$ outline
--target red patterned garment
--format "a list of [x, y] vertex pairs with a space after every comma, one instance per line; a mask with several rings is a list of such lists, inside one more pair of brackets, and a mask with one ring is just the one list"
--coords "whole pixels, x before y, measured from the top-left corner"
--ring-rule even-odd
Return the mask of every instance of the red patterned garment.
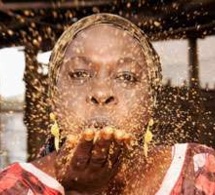
[[0, 174], [0, 195], [64, 195], [64, 190], [60, 183], [56, 180], [29, 163], [15, 163], [4, 169]]
[[[195, 144], [177, 144], [172, 147], [172, 161], [161, 184], [160, 188], [156, 194], [157, 195], [215, 195], [215, 151], [211, 148], [207, 147], [203, 145]], [[64, 190], [60, 183], [53, 178], [48, 175], [29, 163], [16, 163], [3, 170], [0, 174], [0, 195], [64, 195]]]
[[215, 152], [213, 149], [203, 145], [195, 144], [177, 144], [172, 147], [172, 161], [170, 166], [164, 178], [160, 188], [156, 195], [211, 195], [215, 195]]

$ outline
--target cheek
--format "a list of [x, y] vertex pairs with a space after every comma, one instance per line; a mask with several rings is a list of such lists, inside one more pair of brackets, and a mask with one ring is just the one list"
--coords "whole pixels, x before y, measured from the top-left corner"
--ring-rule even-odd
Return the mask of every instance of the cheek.
[[65, 108], [63, 109], [69, 110], [74, 109], [72, 108], [77, 107], [82, 105], [84, 104], [80, 102], [82, 102], [84, 97], [84, 93], [85, 89], [81, 89], [81, 87], [77, 87], [71, 84], [72, 83], [68, 81], [70, 80], [64, 79], [62, 80], [60, 80], [57, 86], [58, 90], [58, 97], [60, 101], [59, 107], [60, 106], [62, 105]]
[[83, 106], [82, 100], [81, 97], [74, 96], [74, 94], [73, 94], [67, 93], [69, 94], [63, 95], [59, 98], [58, 97], [58, 102], [56, 106], [56, 109], [57, 115], [59, 119], [59, 124], [61, 128], [62, 136], [64, 137], [68, 135], [69, 134], [79, 134], [82, 130], [83, 123], [83, 119], [85, 116], [85, 110], [86, 110]]
[[72, 92], [68, 92], [60, 95], [59, 101], [60, 99], [59, 106], [62, 111], [63, 112], [67, 112], [67, 114], [72, 114], [72, 113], [77, 115], [81, 115], [81, 113], [83, 113], [85, 109], [85, 93], [80, 91], [78, 92], [74, 90]]
[[121, 119], [120, 122], [123, 127], [124, 128], [128, 128], [129, 132], [132, 128], [135, 132], [136, 131], [142, 130], [142, 128], [147, 122], [149, 118], [150, 99], [148, 93], [145, 93], [143, 89], [141, 90], [142, 89], [138, 90], [127, 90], [121, 91], [119, 107]]
[[143, 88], [139, 88], [135, 89], [129, 90], [124, 89], [118, 90], [118, 98], [119, 96], [121, 100], [120, 102], [122, 109], [129, 111], [129, 110], [133, 110], [134, 108], [140, 110], [138, 109], [148, 108], [150, 104], [150, 96], [147, 91]]
[[81, 126], [82, 119], [84, 118], [86, 113], [85, 114], [86, 108], [85, 109], [86, 95], [85, 89], [81, 90], [78, 88], [71, 85], [66, 84], [68, 83], [63, 83], [63, 86], [59, 81], [58, 87], [58, 91], [56, 95], [55, 109], [63, 127], [65, 129], [68, 131], [73, 131], [79, 127], [77, 126]]

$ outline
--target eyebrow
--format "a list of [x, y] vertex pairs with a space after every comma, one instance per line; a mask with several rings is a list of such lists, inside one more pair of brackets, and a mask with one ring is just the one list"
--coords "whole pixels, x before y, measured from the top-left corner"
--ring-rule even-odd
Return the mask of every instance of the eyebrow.
[[76, 59], [79, 59], [86, 63], [86, 64], [91, 62], [87, 57], [83, 56], [75, 56], [67, 59], [66, 60], [65, 64], [66, 63], [70, 61], [72, 61]]
[[142, 69], [143, 67], [137, 60], [131, 57], [123, 57], [124, 58], [120, 58], [118, 61], [118, 63], [122, 60], [124, 61], [122, 62], [130, 63], [134, 62], [137, 66], [140, 66], [138, 67]]
[[[134, 62], [136, 66], [137, 66], [142, 69], [144, 68], [144, 66], [140, 64], [137, 60], [131, 57], [124, 57], [120, 58], [117, 60], [117, 64], [121, 64], [119, 63], [122, 59], [125, 63], [130, 63]], [[72, 57], [67, 59], [65, 63], [66, 63], [73, 60], [78, 59], [82, 60], [85, 64], [88, 64], [93, 62], [88, 58], [84, 56], [74, 56]]]

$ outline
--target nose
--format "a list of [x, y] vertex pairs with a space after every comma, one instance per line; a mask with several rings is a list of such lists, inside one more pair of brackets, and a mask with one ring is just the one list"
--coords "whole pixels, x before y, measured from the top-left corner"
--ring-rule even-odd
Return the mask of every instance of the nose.
[[94, 84], [94, 87], [93, 85], [92, 89], [87, 98], [87, 102], [88, 102], [94, 105], [103, 105], [101, 106], [114, 105], [118, 103], [117, 98], [112, 89], [110, 85], [103, 83], [96, 83], [98, 84]]
[[90, 97], [90, 101], [92, 104], [99, 105], [109, 105], [114, 103], [115, 101], [115, 100], [114, 96], [104, 97], [105, 98], [101, 97], [103, 98], [96, 96], [92, 96]]

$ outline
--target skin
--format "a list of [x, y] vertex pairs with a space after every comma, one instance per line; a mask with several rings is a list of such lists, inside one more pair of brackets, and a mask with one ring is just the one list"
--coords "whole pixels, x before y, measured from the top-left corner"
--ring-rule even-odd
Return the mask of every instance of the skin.
[[[62, 136], [66, 138], [66, 142], [57, 154], [55, 152], [32, 163], [42, 170], [60, 181], [66, 190], [72, 194], [100, 194], [105, 191], [108, 192], [127, 194], [139, 194], [145, 190], [147, 194], [153, 194], [157, 189], [164, 175], [164, 170], [169, 167], [170, 159], [165, 157], [170, 155], [168, 148], [149, 155], [150, 163], [147, 163], [142, 153], [142, 149], [138, 146], [133, 149], [133, 156], [124, 161], [124, 157], [131, 154], [126, 147], [125, 137], [132, 134], [136, 140], [144, 134], [144, 128], [148, 123], [150, 116], [150, 107], [152, 104], [149, 92], [149, 84], [146, 76], [147, 74], [146, 62], [142, 47], [129, 33], [111, 25], [105, 24], [100, 24], [88, 28], [78, 33], [74, 40], [70, 43], [65, 54], [64, 62], [61, 66], [57, 83], [57, 91], [53, 109], [59, 120], [59, 124], [62, 130]], [[155, 176], [155, 172], [157, 179], [149, 189], [141, 183], [149, 183], [144, 174]], [[108, 138], [103, 136], [105, 126], [111, 126], [115, 129]], [[85, 140], [86, 128], [93, 128], [94, 135], [91, 140]], [[117, 137], [117, 129], [126, 132], [122, 135]], [[72, 134], [78, 142], [75, 144], [70, 140]], [[146, 171], [147, 164], [151, 164], [151, 169]], [[47, 162], [51, 162], [49, 168], [47, 168]], [[158, 159], [160, 163], [153, 165]], [[112, 191], [114, 187], [120, 190]], [[128, 183], [129, 178], [134, 178]], [[100, 139], [93, 139], [97, 136]], [[113, 150], [110, 155], [110, 148]]]
[[[142, 128], [148, 121], [149, 116], [148, 109], [150, 102], [148, 91], [149, 86], [146, 77], [147, 73], [144, 56], [141, 47], [138, 42], [134, 39], [126, 32], [109, 25], [97, 25], [89, 28], [79, 33], [69, 46], [66, 52], [64, 62], [60, 70], [57, 87], [59, 88], [54, 110], [56, 110], [59, 121], [64, 130], [64, 134], [76, 133], [79, 134], [81, 130], [90, 125], [88, 121], [92, 121], [95, 117], [102, 121], [115, 127], [130, 132], [138, 133], [142, 132]], [[78, 76], [76, 74], [83, 74]]]

